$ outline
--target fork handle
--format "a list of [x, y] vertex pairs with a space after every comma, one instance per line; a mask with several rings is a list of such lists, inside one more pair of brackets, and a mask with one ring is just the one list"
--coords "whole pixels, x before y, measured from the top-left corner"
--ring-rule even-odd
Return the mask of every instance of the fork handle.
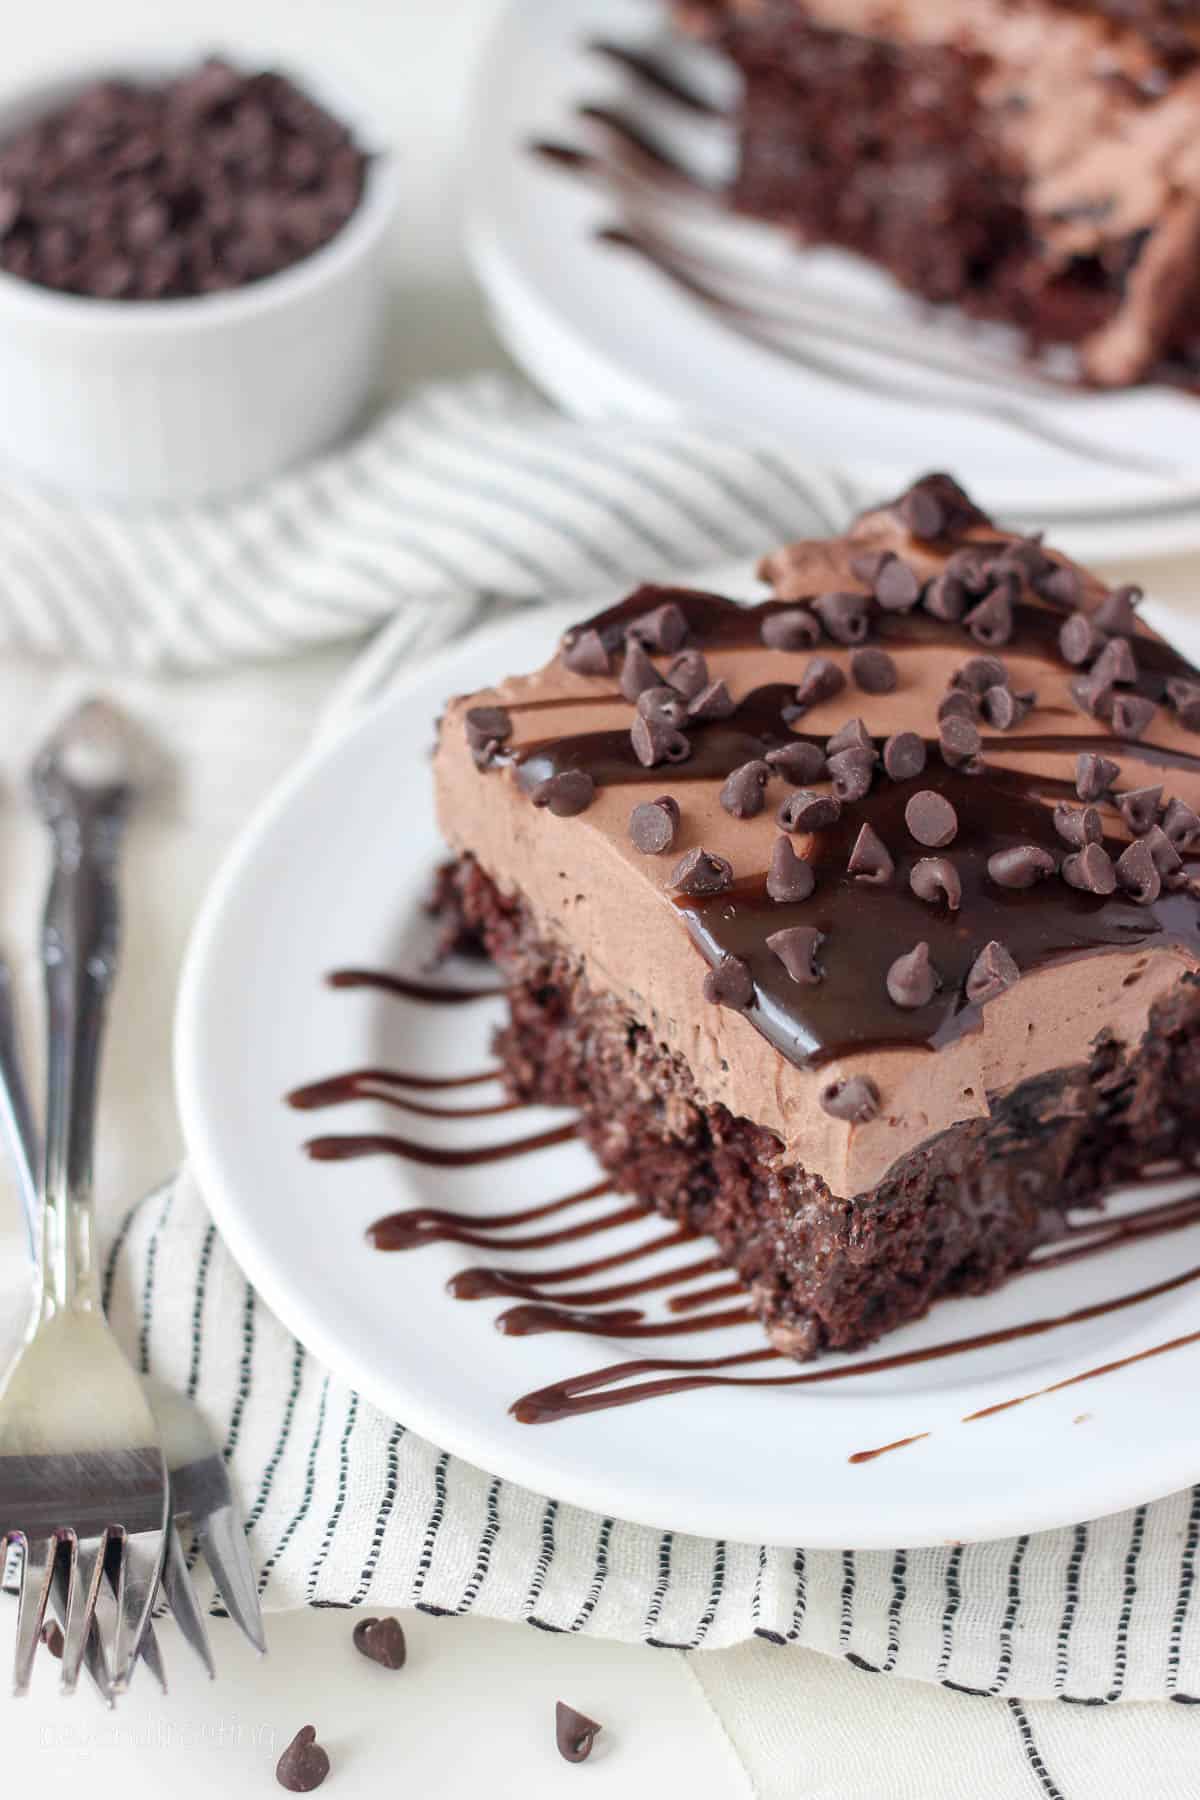
[[8, 1149], [10, 1165], [25, 1216], [31, 1254], [36, 1261], [41, 1235], [41, 1205], [37, 1178], [41, 1157], [39, 1140], [25, 1077], [10, 966], [6, 958], [0, 954], [0, 1133]]

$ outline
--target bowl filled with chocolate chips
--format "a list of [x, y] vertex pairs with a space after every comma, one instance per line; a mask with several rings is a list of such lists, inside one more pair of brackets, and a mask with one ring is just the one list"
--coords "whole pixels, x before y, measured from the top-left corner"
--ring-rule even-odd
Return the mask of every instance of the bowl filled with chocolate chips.
[[372, 387], [386, 306], [388, 235], [397, 197], [394, 160], [366, 107], [320, 80], [213, 55], [168, 69], [122, 69], [63, 78], [0, 104], [0, 456], [32, 477], [77, 495], [137, 503], [179, 502], [241, 491], [333, 442], [363, 413]]

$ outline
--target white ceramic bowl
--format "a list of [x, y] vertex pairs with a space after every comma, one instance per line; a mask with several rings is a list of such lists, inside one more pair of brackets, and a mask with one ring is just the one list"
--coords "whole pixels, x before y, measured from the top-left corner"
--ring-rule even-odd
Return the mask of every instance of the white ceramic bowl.
[[[359, 207], [330, 243], [287, 269], [231, 292], [160, 301], [110, 301], [58, 293], [0, 271], [0, 458], [29, 475], [76, 495], [132, 503], [181, 502], [238, 492], [333, 442], [363, 413], [375, 373], [387, 299], [387, 239], [396, 199], [396, 160], [369, 110], [322, 75], [270, 60], [349, 127], [371, 157]], [[80, 70], [0, 102], [0, 137], [60, 103], [101, 75], [145, 80], [169, 75], [162, 63], [147, 69], [125, 63], [118, 68]], [[237, 66], [260, 66], [260, 59], [232, 52]]]

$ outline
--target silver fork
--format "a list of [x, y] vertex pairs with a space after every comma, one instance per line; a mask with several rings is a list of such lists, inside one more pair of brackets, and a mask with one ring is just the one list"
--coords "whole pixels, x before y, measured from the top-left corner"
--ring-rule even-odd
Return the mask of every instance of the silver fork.
[[42, 951], [48, 1026], [46, 1137], [43, 1167], [40, 1271], [30, 1330], [0, 1389], [0, 1542], [17, 1543], [23, 1552], [13, 1680], [15, 1693], [26, 1692], [57, 1561], [65, 1557], [66, 1589], [62, 1687], [73, 1692], [92, 1630], [108, 1549], [112, 1545], [117, 1615], [103, 1654], [114, 1692], [125, 1688], [155, 1599], [166, 1543], [168, 1480], [159, 1434], [141, 1386], [107, 1326], [101, 1306], [94, 1230], [92, 1163], [98, 1061], [108, 994], [115, 974], [118, 943], [117, 859], [126, 815], [136, 790], [133, 743], [122, 716], [101, 701], [82, 705], [53, 735], [36, 760], [31, 777], [35, 803], [53, 838], [53, 866], [43, 922]]

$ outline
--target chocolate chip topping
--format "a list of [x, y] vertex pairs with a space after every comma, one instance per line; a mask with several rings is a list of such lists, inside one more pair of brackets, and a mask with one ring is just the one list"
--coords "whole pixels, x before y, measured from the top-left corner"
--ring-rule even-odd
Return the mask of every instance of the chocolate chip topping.
[[846, 678], [842, 669], [828, 657], [816, 656], [810, 660], [795, 691], [795, 701], [800, 708], [807, 708], [833, 697], [845, 686]]
[[405, 1635], [398, 1618], [388, 1617], [362, 1619], [354, 1625], [352, 1635], [354, 1647], [363, 1655], [388, 1670], [397, 1671], [405, 1665], [407, 1653]]
[[928, 540], [941, 539], [962, 532], [975, 522], [987, 523], [985, 517], [951, 476], [943, 472], [934, 472], [921, 477], [894, 505], [894, 511], [912, 534]]
[[1112, 635], [1133, 636], [1136, 630], [1135, 606], [1142, 599], [1142, 590], [1135, 586], [1123, 586], [1117, 588], [1104, 599], [1093, 615], [1096, 624], [1104, 631]]
[[788, 781], [797, 785], [817, 780], [823, 776], [825, 768], [825, 754], [818, 746], [799, 740], [767, 752], [765, 759], [772, 769]]
[[801, 789], [785, 798], [776, 815], [780, 826], [787, 832], [810, 832], [822, 829], [836, 823], [841, 814], [841, 802], [836, 795], [822, 795]]
[[1120, 685], [1136, 684], [1138, 673], [1136, 660], [1128, 639], [1117, 637], [1110, 640], [1099, 654], [1090, 671], [1093, 680], [1101, 680]]
[[850, 656], [850, 667], [853, 680], [860, 689], [871, 694], [886, 694], [894, 691], [898, 684], [898, 674], [895, 661], [887, 652], [875, 646], [855, 649]]
[[39, 1634], [40, 1640], [52, 1657], [61, 1660], [65, 1645], [65, 1641], [63, 1632], [57, 1621], [49, 1620], [44, 1623]]
[[939, 723], [939, 746], [942, 759], [950, 768], [970, 767], [977, 759], [981, 746], [981, 739], [977, 727], [969, 718], [956, 714], [950, 714]]
[[847, 865], [848, 872], [857, 880], [874, 885], [884, 885], [891, 881], [895, 871], [894, 861], [883, 842], [870, 824], [863, 824], [851, 852]]
[[566, 818], [580, 814], [591, 805], [595, 792], [595, 781], [585, 770], [571, 769], [558, 772], [539, 783], [531, 791], [530, 797], [534, 806], [547, 808], [554, 816]]
[[849, 559], [850, 574], [856, 579], [872, 589], [882, 569], [890, 562], [896, 560], [895, 553], [888, 549], [855, 552]]
[[491, 746], [503, 743], [511, 736], [512, 728], [511, 716], [504, 708], [497, 706], [482, 706], [468, 709], [464, 716], [464, 724], [467, 741], [473, 751], [482, 752]]
[[1103, 798], [1120, 774], [1119, 765], [1105, 757], [1089, 752], [1084, 752], [1077, 755], [1075, 785], [1078, 796], [1085, 801], [1092, 801]]
[[969, 971], [965, 987], [967, 999], [976, 1004], [985, 1004], [1016, 984], [1020, 977], [1019, 968], [1007, 948], [997, 940], [992, 940], [982, 950]]
[[949, 801], [934, 791], [925, 789], [912, 796], [905, 809], [905, 819], [909, 832], [919, 843], [932, 848], [941, 848], [953, 841], [958, 829], [957, 813]]
[[821, 627], [819, 621], [808, 608], [798, 606], [767, 614], [761, 626], [761, 641], [767, 648], [789, 652], [810, 648], [821, 639]]
[[891, 963], [886, 979], [887, 991], [894, 1004], [905, 1009], [914, 1009], [928, 1004], [940, 985], [939, 977], [931, 962], [928, 944], [923, 941]]
[[679, 893], [690, 896], [705, 896], [723, 892], [733, 884], [733, 867], [727, 860], [700, 847], [696, 847], [686, 853], [675, 866], [670, 877], [670, 885]]
[[926, 902], [935, 903], [944, 899], [949, 911], [957, 911], [961, 905], [962, 893], [961, 879], [955, 866], [947, 857], [920, 858], [910, 871], [910, 888], [917, 897]]
[[565, 646], [562, 653], [565, 666], [573, 672], [589, 676], [603, 676], [611, 674], [613, 665], [611, 654], [596, 630], [588, 628], [576, 634]]
[[559, 1701], [556, 1705], [556, 1742], [560, 1755], [566, 1760], [573, 1763], [583, 1762], [590, 1755], [595, 1738], [602, 1728], [598, 1723]]
[[630, 731], [630, 740], [636, 757], [643, 767], [655, 767], [665, 763], [681, 763], [691, 755], [691, 743], [684, 733], [663, 723], [638, 715]]
[[1069, 683], [1069, 692], [1076, 705], [1090, 717], [1106, 722], [1112, 718], [1115, 696], [1113, 685], [1102, 679], [1094, 679], [1089, 675], [1076, 678]]
[[851, 592], [833, 592], [819, 595], [813, 600], [812, 606], [829, 636], [836, 642], [845, 645], [861, 643], [868, 634], [870, 622], [870, 602], [864, 595]]
[[688, 702], [688, 711], [691, 719], [698, 722], [708, 722], [726, 719], [735, 711], [735, 703], [724, 679], [719, 679], [711, 682]]
[[1200, 818], [1192, 808], [1180, 799], [1174, 797], [1168, 804], [1161, 823], [1163, 832], [1170, 842], [1178, 848], [1191, 850], [1200, 836]]
[[772, 770], [765, 761], [755, 760], [743, 764], [729, 775], [721, 789], [720, 804], [732, 816], [739, 819], [749, 819], [760, 813], [764, 806], [764, 790]]
[[1066, 608], [1076, 607], [1083, 591], [1083, 584], [1078, 570], [1072, 564], [1055, 562], [1047, 557], [1048, 567], [1033, 578], [1033, 586], [1039, 595], [1057, 605]]
[[675, 729], [681, 729], [686, 725], [688, 717], [687, 701], [675, 689], [665, 686], [646, 687], [637, 697], [636, 708], [640, 717]]
[[633, 808], [629, 820], [629, 835], [636, 849], [643, 854], [659, 854], [672, 848], [677, 834], [679, 815], [677, 803], [667, 795], [653, 801], [640, 803]]
[[738, 1010], [745, 1010], [752, 1005], [754, 998], [754, 986], [748, 965], [740, 958], [729, 954], [723, 956], [718, 964], [708, 970], [703, 980], [703, 995], [708, 1002]]
[[848, 750], [861, 750], [874, 754], [874, 740], [861, 718], [855, 717], [845, 722], [826, 742], [825, 747], [826, 758]]
[[1175, 874], [1181, 868], [1181, 859], [1178, 851], [1159, 825], [1154, 825], [1140, 841], [1144, 842], [1151, 855], [1158, 872], [1165, 877]]
[[1091, 662], [1101, 652], [1108, 640], [1104, 632], [1099, 629], [1092, 616], [1082, 612], [1074, 612], [1062, 625], [1059, 632], [1059, 647], [1062, 655], [1067, 662], [1076, 666], [1082, 666]]
[[1008, 686], [1010, 681], [1008, 670], [1002, 659], [989, 656], [977, 656], [971, 658], [956, 671], [952, 679], [952, 687], [963, 689], [980, 697], [991, 688]]
[[656, 670], [641, 642], [635, 638], [629, 638], [618, 685], [622, 696], [631, 703], [636, 702], [643, 691], [663, 685], [663, 679]]
[[980, 716], [981, 709], [979, 697], [964, 689], [951, 689], [939, 699], [936, 715], [939, 725], [946, 719], [957, 717], [973, 721]]
[[820, 1094], [820, 1102], [824, 1111], [836, 1119], [853, 1123], [865, 1123], [879, 1115], [880, 1097], [876, 1084], [868, 1077], [856, 1075], [829, 1084]]
[[1137, 694], [1121, 694], [1116, 696], [1112, 704], [1111, 721], [1114, 732], [1121, 737], [1134, 740], [1139, 739], [1144, 735], [1155, 715], [1156, 707], [1152, 700]]
[[1144, 835], [1157, 822], [1162, 795], [1162, 786], [1158, 785], [1129, 790], [1117, 796], [1117, 805], [1130, 830], [1136, 838]]
[[690, 649], [682, 652], [671, 661], [666, 672], [667, 684], [688, 701], [694, 698], [710, 683], [706, 658], [700, 650]]
[[766, 943], [784, 967], [791, 979], [803, 985], [812, 985], [824, 978], [815, 961], [825, 938], [820, 931], [810, 926], [796, 926], [782, 929], [767, 936]]
[[316, 1741], [316, 1732], [313, 1726], [303, 1726], [283, 1752], [276, 1765], [276, 1779], [280, 1786], [293, 1793], [305, 1793], [313, 1791], [323, 1783], [330, 1771], [330, 1761], [325, 1751]]
[[967, 590], [962, 580], [948, 568], [932, 580], [924, 592], [924, 609], [931, 616], [944, 622], [955, 623], [962, 619], [967, 607]]
[[1053, 820], [1055, 831], [1062, 840], [1073, 848], [1080, 848], [1086, 843], [1102, 841], [1103, 829], [1101, 815], [1095, 807], [1073, 808], [1063, 803], [1057, 803], [1054, 809]]
[[893, 553], [886, 557], [878, 571], [872, 584], [875, 598], [884, 611], [904, 613], [912, 609], [921, 597], [921, 583], [913, 567]]
[[1162, 879], [1151, 851], [1144, 838], [1138, 838], [1128, 846], [1118, 859], [1115, 866], [1118, 883], [1140, 904], [1148, 904], [1157, 899], [1161, 891]]
[[989, 646], [999, 646], [1010, 642], [1014, 628], [1013, 595], [1008, 584], [991, 592], [967, 614], [964, 622], [968, 631], [976, 641]]
[[1054, 855], [1036, 845], [1025, 844], [1006, 848], [990, 856], [987, 863], [988, 876], [1000, 887], [1018, 890], [1028, 889], [1054, 872], [1056, 865]]
[[679, 650], [687, 638], [688, 628], [686, 616], [676, 602], [665, 602], [634, 621], [627, 628], [627, 641], [636, 641], [658, 652], [672, 654]]
[[775, 842], [766, 879], [766, 891], [769, 898], [778, 903], [796, 903], [806, 900], [814, 890], [815, 878], [812, 868], [808, 861], [797, 854], [789, 839], [782, 835]]
[[1029, 690], [1018, 692], [1004, 686], [995, 686], [986, 690], [981, 699], [981, 708], [985, 719], [994, 729], [1005, 731], [1021, 723], [1036, 703], [1036, 694]]
[[1062, 870], [1063, 879], [1074, 888], [1097, 895], [1108, 895], [1115, 891], [1116, 875], [1110, 856], [1099, 843], [1088, 843], [1078, 852], [1064, 860]]
[[837, 798], [844, 803], [853, 803], [863, 798], [870, 789], [876, 762], [875, 751], [856, 748], [849, 748], [835, 753], [827, 758], [827, 769]]
[[903, 731], [888, 737], [883, 749], [883, 763], [886, 774], [894, 781], [908, 780], [923, 772], [926, 765], [926, 749], [923, 739], [913, 731]]
[[1164, 685], [1167, 698], [1185, 729], [1195, 731], [1200, 730], [1200, 682], [1178, 677], [1169, 677]]

